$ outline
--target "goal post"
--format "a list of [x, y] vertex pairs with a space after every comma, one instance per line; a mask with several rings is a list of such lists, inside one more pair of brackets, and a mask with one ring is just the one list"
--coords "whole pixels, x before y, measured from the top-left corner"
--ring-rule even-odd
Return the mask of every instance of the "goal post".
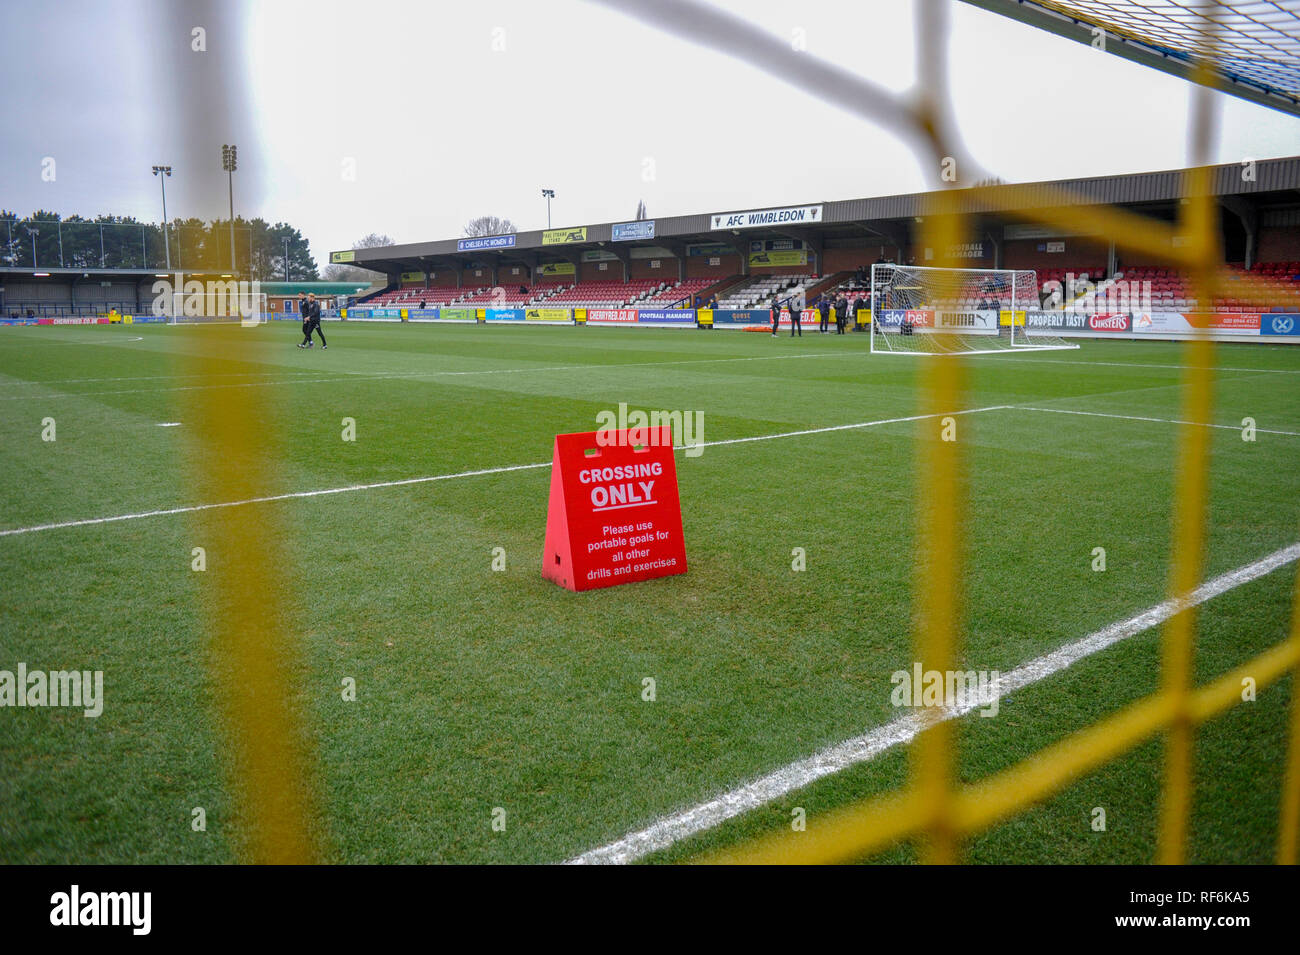
[[1027, 350], [1072, 349], [1080, 347], [1066, 341], [1045, 323], [1030, 319], [1041, 311], [1035, 270], [942, 268], [878, 263], [872, 266], [870, 348], [872, 353], [928, 355], [947, 354], [979, 354]]
[[233, 289], [223, 289], [172, 293], [159, 296], [154, 304], [154, 314], [164, 317], [167, 324], [209, 324], [238, 323], [249, 325], [264, 323], [268, 318], [267, 293], [237, 287]]

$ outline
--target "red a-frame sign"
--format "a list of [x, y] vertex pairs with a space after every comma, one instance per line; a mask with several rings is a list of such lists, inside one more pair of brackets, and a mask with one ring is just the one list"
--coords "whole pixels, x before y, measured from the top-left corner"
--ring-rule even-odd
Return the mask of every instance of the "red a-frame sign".
[[[683, 573], [687, 571], [671, 427], [650, 430], [646, 429], [606, 430], [598, 443], [596, 432], [557, 435], [555, 439], [542, 576], [569, 590], [581, 591]], [[631, 433], [643, 444], [633, 447]]]

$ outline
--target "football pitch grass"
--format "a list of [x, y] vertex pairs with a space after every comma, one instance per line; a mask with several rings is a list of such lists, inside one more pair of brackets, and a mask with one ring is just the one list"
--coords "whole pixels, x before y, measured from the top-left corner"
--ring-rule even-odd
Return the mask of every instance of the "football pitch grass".
[[[898, 717], [890, 673], [913, 668], [912, 604], [928, 578], [913, 556], [919, 509], [952, 492], [915, 473], [921, 442], [941, 440], [941, 418], [918, 418], [921, 359], [868, 355], [866, 335], [791, 337], [687, 330], [329, 324], [330, 349], [298, 350], [296, 322], [236, 330], [257, 343], [238, 360], [220, 357], [232, 330], [159, 326], [0, 328], [0, 670], [103, 670], [103, 715], [53, 708], [0, 709], [0, 861], [9, 863], [230, 862], [248, 858], [249, 822], [232, 789], [202, 602], [228, 555], [208, 551], [203, 573], [190, 564], [229, 502], [204, 476], [203, 462], [230, 449], [209, 447], [187, 419], [195, 393], [255, 389], [260, 429], [278, 450], [253, 504], [280, 535], [275, 572], [258, 584], [278, 594], [297, 661], [279, 690], [297, 712], [310, 768], [311, 831], [320, 860], [345, 862], [562, 862]], [[1085, 340], [1079, 350], [960, 359], [967, 389], [954, 424], [964, 453], [967, 512], [960, 667], [1003, 672], [1160, 603], [1167, 595], [1183, 345]], [[574, 595], [540, 578], [553, 435], [597, 429], [597, 413], [629, 408], [704, 412], [703, 453], [677, 456], [688, 574]], [[1300, 347], [1237, 345], [1218, 348], [1205, 580], [1300, 541]], [[1007, 863], [1140, 863], [1154, 860], [1163, 759], [1156, 737], [965, 845], [967, 861]], [[1196, 734], [1189, 862], [1273, 861], [1291, 684], [1286, 678], [1204, 725]], [[996, 717], [957, 720], [959, 778], [979, 781], [1158, 688], [1159, 628], [1144, 631], [1002, 699]], [[901, 745], [642, 857], [648, 862], [683, 861], [788, 827], [797, 807], [815, 828], [819, 815], [904, 784], [909, 751]], [[1287, 636], [1296, 566], [1291, 563], [1201, 605], [1194, 675], [1203, 685]], [[916, 847], [904, 842], [870, 861], [912, 861]], [[196, 806], [206, 813], [206, 832], [191, 828]], [[1093, 831], [1094, 808], [1105, 809], [1106, 831]], [[343, 441], [344, 418], [355, 419], [355, 441]], [[1260, 430], [1243, 441], [1244, 417]]]

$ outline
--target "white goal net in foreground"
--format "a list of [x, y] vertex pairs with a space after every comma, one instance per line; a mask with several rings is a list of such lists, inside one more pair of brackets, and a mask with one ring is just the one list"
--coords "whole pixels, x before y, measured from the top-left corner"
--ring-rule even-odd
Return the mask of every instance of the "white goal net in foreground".
[[976, 354], [1020, 350], [1066, 349], [1079, 348], [1029, 317], [1041, 313], [1037, 275], [1031, 270], [967, 269], [875, 264], [872, 268], [871, 352], [908, 354]]

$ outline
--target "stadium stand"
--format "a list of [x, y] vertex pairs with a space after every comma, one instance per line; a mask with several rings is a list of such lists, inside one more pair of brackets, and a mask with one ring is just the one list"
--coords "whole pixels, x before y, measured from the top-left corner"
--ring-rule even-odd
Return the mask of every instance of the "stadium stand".
[[696, 278], [673, 284], [651, 292], [635, 303], [640, 307], [651, 308], [668, 308], [676, 306], [680, 303], [682, 307], [690, 307], [696, 295], [713, 285], [718, 284], [717, 280], [712, 278]]
[[[449, 306], [535, 306], [606, 308], [630, 307], [649, 308], [693, 307], [696, 297], [713, 286], [726, 287], [725, 293], [718, 296], [717, 307], [740, 309], [769, 307], [774, 297], [782, 301], [792, 296], [843, 295], [849, 303], [870, 297], [869, 269], [866, 282], [850, 271], [844, 280], [819, 288], [826, 278], [806, 275], [767, 275], [741, 279], [694, 278], [674, 283], [654, 280], [565, 282], [549, 281], [522, 286], [457, 288], [444, 286], [390, 289], [356, 303], [365, 307], [419, 308], [421, 301], [429, 308]], [[1178, 270], [1155, 266], [1126, 266], [1105, 279], [1105, 268], [1096, 264], [1036, 269], [1043, 308], [1082, 308], [1115, 291], [1115, 283], [1138, 283], [1144, 294], [1149, 287], [1152, 310], [1195, 311], [1201, 308], [1192, 291], [1190, 276]], [[1300, 261], [1256, 262], [1248, 271], [1239, 263], [1225, 265], [1222, 275], [1225, 291], [1212, 305], [1214, 311], [1254, 313], [1259, 311], [1300, 312]], [[3, 311], [6, 316], [24, 316], [29, 309], [36, 318], [102, 315], [114, 310], [126, 315], [141, 310], [141, 301], [123, 294], [123, 287], [79, 286], [77, 302], [69, 302], [67, 286], [40, 288], [41, 295], [15, 295], [5, 298]], [[975, 308], [988, 296], [988, 291], [973, 287], [956, 293], [950, 304], [956, 308]], [[1233, 293], [1233, 286], [1249, 281], [1268, 295], [1265, 306]], [[1060, 294], [1050, 297], [1044, 292], [1059, 282]]]
[[[1152, 267], [1130, 269], [1119, 274], [1130, 281], [1150, 282], [1152, 298], [1157, 307], [1178, 311], [1198, 308], [1199, 303], [1192, 290], [1190, 277], [1181, 271]], [[1275, 263], [1259, 266], [1251, 272], [1256, 281], [1263, 282], [1275, 310], [1294, 309], [1300, 305], [1300, 285], [1295, 276], [1297, 263]], [[1230, 291], [1215, 301], [1213, 308], [1222, 311], [1253, 312], [1259, 310], [1259, 306], [1234, 296]], [[1231, 290], [1232, 286], [1245, 280], [1248, 273], [1239, 267], [1229, 266], [1224, 276], [1225, 285]]]
[[1071, 276], [1076, 280], [1085, 279], [1094, 283], [1102, 281], [1105, 276], [1106, 271], [1104, 267], [1097, 265], [1077, 265], [1065, 267], [1039, 268], [1035, 269], [1040, 283], [1046, 283], [1055, 281], [1064, 284]]
[[615, 280], [584, 281], [578, 283], [540, 282], [530, 287], [528, 292], [519, 292], [520, 286], [503, 285], [497, 293], [491, 285], [472, 288], [409, 288], [389, 290], [361, 303], [368, 307], [415, 308], [422, 300], [428, 307], [449, 306], [486, 306], [523, 307], [533, 305], [561, 307], [615, 308], [633, 306], [644, 308], [693, 307], [695, 296], [720, 282], [713, 278], [696, 278], [678, 282], [665, 282], [657, 280], [633, 280], [626, 282]]
[[627, 282], [608, 280], [580, 282], [548, 298], [546, 305], [561, 307], [615, 308], [625, 306], [648, 293], [661, 287], [663, 283], [656, 280], [634, 280]]
[[789, 275], [764, 275], [727, 291], [718, 301], [718, 307], [726, 309], [743, 309], [770, 305], [774, 296], [782, 300], [794, 296], [802, 295], [807, 289], [821, 280], [819, 276]]
[[420, 302], [424, 301], [428, 307], [434, 307], [452, 304], [477, 290], [447, 287], [431, 287], [429, 288], [408, 288], [388, 291], [363, 302], [367, 307], [418, 307]]
[[481, 286], [470, 288], [434, 287], [389, 290], [365, 301], [366, 307], [418, 307], [422, 300], [428, 307], [447, 306], [489, 306], [520, 307], [543, 304], [556, 307], [614, 308], [635, 305], [642, 307], [668, 307], [682, 301], [689, 307], [692, 295], [716, 283], [714, 279], [694, 279], [679, 283], [667, 283], [656, 280], [560, 282], [539, 282], [520, 292], [521, 285]]
[[[1044, 306], [1064, 307], [1066, 301], [1072, 301], [1077, 306], [1087, 297], [1104, 293], [1108, 283], [1098, 282], [1105, 269], [1097, 266], [1070, 266], [1037, 270], [1038, 287], [1034, 290], [1040, 293], [1053, 282], [1059, 283], [1064, 293], [1050, 301], [1043, 299]], [[938, 303], [954, 309], [974, 309], [984, 307], [1010, 308], [1011, 287], [999, 288], [990, 286], [986, 281], [974, 278], [962, 288], [954, 290], [951, 296]], [[815, 297], [822, 295], [832, 298], [843, 296], [850, 305], [859, 300], [869, 301], [871, 294], [870, 270], [863, 276], [852, 274], [845, 280], [833, 283], [824, 288], [810, 287]], [[1093, 284], [1070, 291], [1072, 282], [1077, 283], [1086, 280]]]
[[[1159, 267], [1135, 267], [1118, 271], [1109, 279], [1104, 278], [1105, 268], [1085, 265], [1036, 270], [1044, 308], [1085, 308], [1116, 292], [1116, 283], [1138, 283], [1126, 286], [1133, 296], [1145, 295], [1149, 288], [1151, 306], [1154, 310], [1193, 311], [1201, 307], [1191, 290], [1191, 278], [1181, 271]], [[1231, 285], [1252, 279], [1263, 283], [1271, 304], [1265, 308], [1275, 311], [1293, 311], [1300, 308], [1300, 262], [1258, 263], [1248, 272], [1239, 265], [1228, 265], [1222, 278], [1230, 291], [1214, 301], [1214, 311], [1253, 313], [1262, 310], [1260, 305], [1231, 294]], [[1000, 297], [994, 290], [981, 289], [973, 285], [958, 292], [948, 303], [953, 308], [974, 308]], [[825, 293], [835, 295], [843, 294], [849, 302], [870, 296], [870, 286], [852, 278]], [[1050, 298], [1045, 294], [1053, 283], [1059, 283], [1061, 293]], [[1009, 307], [1004, 300], [1000, 306]]]
[[521, 292], [518, 285], [497, 287], [487, 286], [467, 291], [455, 304], [483, 307], [521, 307], [545, 299], [561, 286], [556, 283], [548, 283], [529, 288], [528, 292]]

